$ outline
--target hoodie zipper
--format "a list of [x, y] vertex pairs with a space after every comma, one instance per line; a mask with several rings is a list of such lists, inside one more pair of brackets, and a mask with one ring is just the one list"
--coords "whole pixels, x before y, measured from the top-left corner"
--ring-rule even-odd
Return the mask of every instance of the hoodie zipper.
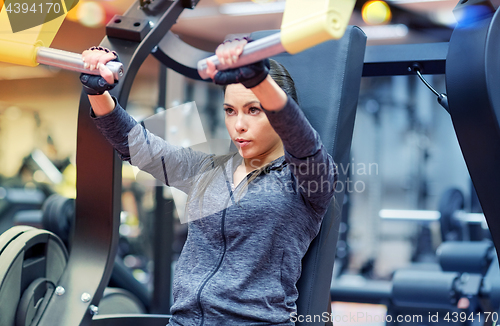
[[[224, 175], [226, 182], [230, 195], [225, 205], [227, 207], [224, 209], [221, 221], [221, 233], [223, 240], [223, 253], [216, 268], [205, 280], [200, 287], [197, 294], [197, 305], [201, 312], [201, 321], [200, 326], [204, 326], [204, 313], [203, 308], [201, 302], [201, 293], [208, 282], [217, 272], [222, 264], [224, 258], [226, 253], [227, 244], [225, 234], [225, 219], [229, 201], [233, 199], [234, 202], [233, 195], [234, 193], [229, 180], [227, 176], [226, 171], [224, 171]], [[243, 183], [241, 182], [235, 187], [237, 188]], [[248, 179], [252, 174], [251, 172], [246, 178]]]
[[201, 321], [200, 326], [204, 326], [204, 313], [203, 308], [201, 304], [201, 293], [208, 282], [217, 272], [222, 264], [223, 260], [225, 256], [227, 244], [225, 234], [225, 220], [228, 202], [233, 198], [233, 192], [230, 186], [225, 173], [224, 174], [226, 178], [226, 182], [229, 187], [230, 195], [225, 205], [227, 207], [223, 211], [222, 215], [221, 224], [221, 233], [223, 240], [223, 252], [218, 264], [216, 268], [205, 280], [198, 291], [197, 296], [197, 301], [198, 307], [201, 312]]

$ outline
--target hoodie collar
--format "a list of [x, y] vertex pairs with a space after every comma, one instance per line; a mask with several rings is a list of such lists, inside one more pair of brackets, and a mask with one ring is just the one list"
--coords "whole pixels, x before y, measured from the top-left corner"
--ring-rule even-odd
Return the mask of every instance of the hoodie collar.
[[[284, 155], [283, 155], [272, 161], [271, 161], [266, 169], [266, 173], [272, 170], [276, 170], [280, 169], [284, 166], [286, 162], [285, 161]], [[230, 159], [231, 163], [230, 171], [234, 172], [236, 169], [241, 163], [243, 159], [239, 154], [238, 152], [235, 152], [231, 160]]]

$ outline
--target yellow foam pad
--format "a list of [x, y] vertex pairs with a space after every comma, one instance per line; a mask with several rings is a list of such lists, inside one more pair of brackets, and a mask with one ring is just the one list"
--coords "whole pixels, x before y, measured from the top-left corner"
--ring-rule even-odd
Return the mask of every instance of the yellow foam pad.
[[[3, 62], [29, 66], [35, 66], [39, 64], [36, 61], [36, 53], [39, 46], [49, 47], [55, 37], [65, 18], [67, 13], [66, 9], [64, 5], [64, 1], [62, 1], [62, 7], [64, 14], [50, 21], [28, 29], [14, 33], [11, 27], [7, 11], [4, 4], [0, 12], [0, 61]], [[3, 5], [5, 0], [0, 0]]]
[[348, 24], [353, 11], [356, 0], [287, 0], [286, 3], [281, 28], [281, 42], [287, 52], [291, 54], [297, 53], [331, 39], [338, 39], [342, 37]]

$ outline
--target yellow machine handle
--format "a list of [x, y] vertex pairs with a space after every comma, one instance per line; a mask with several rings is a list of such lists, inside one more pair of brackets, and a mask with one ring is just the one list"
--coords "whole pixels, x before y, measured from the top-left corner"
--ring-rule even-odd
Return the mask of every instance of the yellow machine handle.
[[[14, 33], [10, 22], [5, 2], [0, 13], [0, 61], [10, 63], [28, 66], [34, 66], [38, 65], [36, 58], [38, 47], [49, 47], [62, 24], [66, 15], [66, 13], [54, 19], [40, 25]], [[9, 10], [15, 10], [11, 8]]]
[[344, 34], [353, 11], [356, 0], [287, 0], [286, 3], [281, 28], [281, 43], [288, 53], [295, 54], [309, 48], [328, 40], [341, 38]]

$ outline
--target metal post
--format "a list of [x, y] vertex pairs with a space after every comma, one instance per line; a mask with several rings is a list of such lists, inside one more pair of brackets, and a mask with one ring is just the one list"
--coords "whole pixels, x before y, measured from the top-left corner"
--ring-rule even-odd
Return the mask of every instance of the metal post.
[[[170, 313], [170, 305], [171, 281], [172, 277], [171, 272], [172, 252], [172, 248], [174, 237], [174, 216], [173, 218], [174, 204], [172, 199], [165, 199], [163, 193], [164, 189], [163, 185], [158, 184], [155, 190], [155, 199], [156, 205], [154, 213], [154, 230], [153, 241], [154, 263], [154, 285], [152, 302], [151, 307], [151, 313], [166, 314]], [[158, 108], [165, 108], [166, 104], [167, 68], [162, 64], [160, 64], [159, 89]]]

